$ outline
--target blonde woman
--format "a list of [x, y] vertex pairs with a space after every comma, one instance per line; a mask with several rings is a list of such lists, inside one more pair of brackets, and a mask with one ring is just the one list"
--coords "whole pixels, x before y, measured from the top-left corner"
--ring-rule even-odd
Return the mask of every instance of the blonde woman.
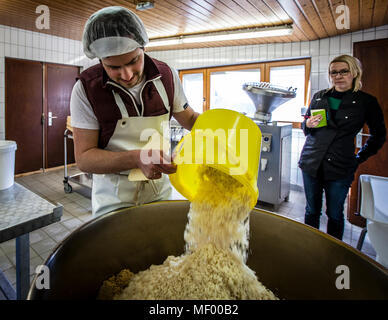
[[[327, 233], [342, 240], [344, 228], [344, 203], [350, 186], [354, 178], [354, 173], [360, 163], [365, 161], [382, 147], [386, 139], [386, 131], [383, 114], [376, 98], [369, 94], [361, 91], [361, 83], [362, 69], [359, 60], [349, 55], [342, 55], [335, 58], [330, 62], [328, 70], [329, 77], [332, 87], [318, 92], [314, 96], [308, 109], [302, 127], [306, 136], [306, 141], [298, 164], [302, 171], [306, 200], [305, 223], [319, 229], [322, 204], [323, 191], [325, 191], [326, 203], [326, 213], [328, 217]], [[365, 123], [369, 127], [370, 136], [359, 152], [355, 154], [354, 138]], [[320, 109], [319, 115], [313, 111]]]

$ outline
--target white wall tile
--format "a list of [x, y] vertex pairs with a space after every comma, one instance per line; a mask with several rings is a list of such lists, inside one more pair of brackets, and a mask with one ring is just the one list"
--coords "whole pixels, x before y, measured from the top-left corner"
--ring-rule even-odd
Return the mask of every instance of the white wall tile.
[[319, 40], [313, 40], [315, 41], [310, 41], [310, 50], [309, 54], [312, 56], [319, 56]]
[[7, 43], [11, 43], [11, 39], [10, 41], [11, 36], [11, 32], [9, 27], [5, 27], [4, 30], [4, 42]]
[[33, 48], [33, 60], [39, 60], [40, 58], [39, 53], [39, 49], [37, 48]]
[[11, 54], [11, 45], [8, 43], [4, 43], [4, 56], [8, 56], [8, 58]]
[[301, 56], [301, 42], [292, 42], [291, 45], [291, 56], [295, 57], [300, 56]]
[[64, 46], [64, 52], [69, 53], [70, 53], [70, 39], [65, 39]]
[[46, 51], [43, 49], [39, 49], [39, 60], [41, 61], [45, 61], [46, 57]]
[[283, 57], [290, 57], [292, 56], [291, 43], [284, 43], [283, 46]]
[[331, 54], [339, 54], [340, 50], [340, 37], [338, 36], [334, 36], [336, 37], [330, 37], [329, 52]]
[[327, 73], [320, 73], [319, 76], [319, 90], [321, 90], [325, 88], [328, 88], [329, 84]]
[[54, 62], [53, 59], [53, 55], [51, 50], [46, 50], [46, 61], [49, 62]]
[[319, 72], [326, 72], [329, 62], [329, 56], [327, 55], [323, 55], [325, 56], [320, 56], [319, 59]]
[[376, 27], [376, 31], [383, 30], [388, 30], [388, 23], [387, 25], [383, 25], [383, 26]]
[[54, 37], [56, 36], [52, 37], [52, 50], [57, 51], [58, 51], [58, 37]]
[[17, 44], [20, 46], [25, 46], [26, 44], [26, 32], [24, 30], [20, 30], [19, 28], [18, 33], [18, 37], [17, 41], [18, 40]]
[[4, 50], [5, 44], [1, 42], [0, 43], [0, 57], [4, 57], [4, 53], [5, 49]]
[[371, 32], [375, 32], [375, 28], [373, 27], [374, 28], [365, 29], [362, 31], [367, 33]]
[[0, 26], [0, 42], [4, 42], [5, 32], [4, 33], [4, 28]]
[[33, 60], [33, 50], [35, 49], [28, 47], [26, 47], [26, 59], [31, 60]]
[[18, 46], [17, 49], [18, 49], [18, 53], [17, 57], [21, 59], [25, 59], [26, 57], [26, 47], [22, 46]]
[[0, 73], [0, 88], [4, 88], [4, 83], [5, 79], [4, 76], [4, 72]]
[[345, 34], [340, 36], [340, 51], [343, 55], [343, 53], [351, 52], [352, 50], [351, 39], [351, 35], [349, 34]]
[[57, 47], [57, 51], [62, 52], [64, 51], [64, 44], [62, 39], [58, 38]]
[[[3, 117], [1, 117], [0, 120], [0, 132], [3, 132], [4, 134], [5, 130], [5, 122]], [[4, 115], [4, 104], [1, 104], [2, 112]], [[4, 140], [4, 137], [3, 138]]]
[[319, 55], [327, 55], [329, 54], [329, 50], [330, 40], [329, 38], [324, 38], [326, 39], [320, 39], [319, 44]]
[[376, 39], [381, 39], [388, 38], [388, 29], [385, 29], [381, 30], [376, 30]]
[[248, 60], [253, 61], [254, 59], [253, 50], [253, 46], [247, 46], [246, 49], [246, 56]]
[[319, 72], [319, 57], [313, 57], [315, 56], [311, 57], [311, 72]]
[[11, 44], [11, 51], [10, 56], [16, 58], [18, 57], [18, 46], [15, 44]]
[[52, 50], [52, 36], [46, 36], [45, 39], [45, 49], [48, 50]]
[[276, 58], [275, 53], [275, 49], [274, 44], [268, 44], [267, 47], [267, 59], [271, 60]]
[[283, 53], [283, 43], [276, 43], [274, 48], [275, 52], [275, 58], [282, 58], [284, 56]]
[[314, 72], [312, 73], [311, 74], [311, 86], [312, 90], [318, 90], [319, 88], [319, 73]]
[[33, 48], [39, 48], [40, 46], [40, 40], [39, 33], [35, 32], [33, 32], [33, 41], [32, 45], [33, 43]]
[[25, 37], [26, 43], [26, 47], [33, 47], [33, 36], [31, 31], [26, 31]]
[[14, 28], [11, 28], [11, 35], [10, 33], [11, 38], [10, 40], [11, 44], [18, 44], [18, 30]]
[[364, 32], [363, 35], [363, 41], [365, 41], [374, 40], [375, 38], [375, 31], [371, 32]]
[[39, 35], [40, 41], [40, 47], [38, 48], [42, 49], [46, 49], [46, 38], [49, 37], [45, 35], [47, 34], [41, 34]]
[[268, 46], [264, 44], [260, 45], [259, 46], [259, 58], [260, 60], [264, 60], [268, 59]]
[[69, 43], [69, 53], [73, 55], [75, 54], [75, 42], [74, 40], [70, 40]]
[[359, 32], [353, 32], [351, 35], [353, 44], [355, 42], [357, 42], [363, 41], [363, 35], [362, 31], [357, 31]]
[[300, 43], [301, 47], [301, 56], [309, 56], [310, 54], [310, 42], [308, 41], [304, 41]]

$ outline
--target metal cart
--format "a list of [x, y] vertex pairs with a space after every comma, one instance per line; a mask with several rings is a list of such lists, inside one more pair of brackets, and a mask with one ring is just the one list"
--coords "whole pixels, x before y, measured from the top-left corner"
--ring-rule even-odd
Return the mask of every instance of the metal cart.
[[[74, 190], [73, 189], [69, 182], [73, 182], [87, 189], [91, 190], [92, 186], [92, 174], [88, 173], [81, 173], [83, 172], [70, 176], [68, 176], [67, 164], [67, 139], [73, 139], [72, 131], [71, 131], [69, 127], [67, 127], [64, 132], [64, 181], [63, 179], [65, 193], [70, 193]], [[68, 122], [69, 124], [69, 119]]]

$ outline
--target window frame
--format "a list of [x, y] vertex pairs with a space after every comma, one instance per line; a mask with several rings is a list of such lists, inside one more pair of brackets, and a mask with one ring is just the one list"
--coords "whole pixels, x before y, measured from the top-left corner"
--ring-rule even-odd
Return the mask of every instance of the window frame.
[[[269, 82], [270, 71], [271, 67], [303, 65], [305, 65], [305, 94], [304, 101], [306, 106], [309, 105], [311, 97], [310, 96], [311, 86], [310, 82], [311, 64], [311, 58], [297, 58], [295, 59], [276, 60], [270, 61], [249, 63], [245, 64], [240, 64], [219, 66], [189, 69], [179, 70], [179, 75], [181, 82], [183, 78], [183, 75], [188, 74], [202, 73], [204, 81], [203, 86], [203, 91], [204, 95], [203, 100], [203, 112], [210, 109], [210, 76], [212, 72], [233, 71], [252, 69], [260, 69], [260, 82]], [[293, 128], [300, 128], [300, 122], [293, 122]]]

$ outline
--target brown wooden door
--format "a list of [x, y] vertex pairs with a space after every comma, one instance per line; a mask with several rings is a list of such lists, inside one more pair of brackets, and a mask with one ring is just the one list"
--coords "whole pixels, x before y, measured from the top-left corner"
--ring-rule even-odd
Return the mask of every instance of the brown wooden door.
[[41, 118], [42, 116], [42, 103], [43, 99], [42, 86], [43, 81], [42, 74], [42, 63], [33, 61], [5, 58], [5, 90], [6, 94], [5, 101], [5, 139], [16, 141], [17, 145], [17, 150], [15, 156], [15, 173], [21, 173], [39, 170], [43, 167], [43, 134]]
[[[388, 39], [370, 41], [354, 43], [354, 56], [361, 61], [363, 68], [362, 84], [363, 84], [362, 90], [376, 96], [384, 114], [385, 124], [388, 129], [388, 92], [387, 88], [388, 78], [388, 66], [387, 62], [388, 52]], [[358, 186], [358, 182], [360, 174], [367, 174], [388, 177], [388, 143], [386, 142], [377, 154], [368, 159], [367, 161], [360, 165], [356, 173], [350, 192], [348, 200], [348, 220], [352, 223], [362, 227], [365, 226], [365, 219], [356, 214], [359, 209]], [[362, 133], [369, 133], [367, 126], [365, 126]], [[363, 138], [364, 143], [367, 138]]]
[[[66, 128], [66, 120], [70, 113], [70, 100], [72, 89], [76, 81], [76, 78], [79, 73], [79, 67], [46, 63], [44, 67], [45, 73], [45, 108], [46, 119], [45, 138], [46, 144], [46, 168], [56, 167], [64, 164], [64, 132]], [[67, 139], [67, 163], [74, 163], [74, 148], [72, 139]]]

